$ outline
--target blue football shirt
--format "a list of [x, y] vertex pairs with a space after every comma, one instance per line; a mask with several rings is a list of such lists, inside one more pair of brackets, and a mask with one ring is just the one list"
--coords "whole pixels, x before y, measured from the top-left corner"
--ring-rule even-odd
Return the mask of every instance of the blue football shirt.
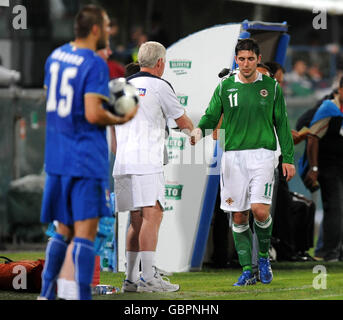
[[46, 121], [45, 171], [50, 174], [64, 175], [76, 177], [97, 178], [108, 179], [108, 151], [105, 127], [91, 124], [86, 120], [84, 99], [87, 94], [97, 95], [104, 100], [108, 100], [109, 94], [108, 84], [109, 78], [109, 72], [106, 62], [92, 50], [75, 47], [71, 44], [67, 44], [54, 50], [46, 62], [44, 83], [47, 90]]

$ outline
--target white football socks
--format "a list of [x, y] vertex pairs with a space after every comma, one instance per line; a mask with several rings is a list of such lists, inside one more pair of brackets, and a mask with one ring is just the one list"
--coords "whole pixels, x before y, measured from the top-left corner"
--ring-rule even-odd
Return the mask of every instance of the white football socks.
[[140, 256], [140, 252], [128, 251], [127, 250], [126, 255], [127, 266], [126, 273], [127, 274], [126, 279], [127, 279], [132, 282], [137, 282], [135, 281], [139, 280], [139, 274]]
[[141, 251], [142, 271], [142, 278], [146, 281], [150, 281], [154, 276], [155, 271], [154, 270], [153, 268], [155, 256], [155, 251]]

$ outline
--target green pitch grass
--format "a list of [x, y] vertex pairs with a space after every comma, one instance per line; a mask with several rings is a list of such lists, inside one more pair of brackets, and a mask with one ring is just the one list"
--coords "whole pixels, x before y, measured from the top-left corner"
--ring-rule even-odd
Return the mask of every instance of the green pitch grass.
[[[289, 262], [285, 263], [272, 263], [274, 278], [273, 282], [267, 286], [258, 282], [255, 286], [239, 287], [233, 287], [232, 284], [236, 282], [242, 270], [238, 269], [211, 269], [205, 268], [199, 272], [175, 273], [170, 278], [171, 282], [180, 284], [180, 291], [172, 293], [119, 293], [111, 295], [102, 295], [94, 296], [94, 300], [343, 300], [343, 262], [330, 263], [318, 262]], [[19, 293], [0, 290], [0, 300], [35, 300], [38, 295], [34, 293]], [[120, 287], [124, 277], [123, 273], [117, 273], [101, 272], [100, 283]], [[14, 260], [44, 258], [44, 252], [15, 252], [17, 253], [0, 252], [0, 255], [4, 255]], [[315, 289], [313, 285], [316, 277], [322, 275], [322, 273], [313, 273], [314, 267], [318, 265], [324, 266], [327, 272], [326, 283], [326, 288]], [[322, 277], [317, 283], [324, 285]]]

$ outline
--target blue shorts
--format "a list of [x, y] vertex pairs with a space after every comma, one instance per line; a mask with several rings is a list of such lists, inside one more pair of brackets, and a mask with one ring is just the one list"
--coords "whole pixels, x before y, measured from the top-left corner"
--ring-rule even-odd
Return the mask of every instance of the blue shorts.
[[43, 196], [41, 212], [41, 223], [49, 223], [55, 220], [69, 226], [73, 225], [75, 221], [79, 221], [99, 217], [108, 216], [112, 216], [110, 208], [110, 199], [109, 195], [108, 182], [105, 180], [93, 178], [82, 178], [66, 176], [47, 174]]

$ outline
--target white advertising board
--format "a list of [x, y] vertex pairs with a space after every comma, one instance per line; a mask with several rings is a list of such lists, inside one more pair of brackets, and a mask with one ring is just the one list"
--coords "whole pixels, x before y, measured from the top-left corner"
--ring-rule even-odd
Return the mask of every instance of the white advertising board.
[[[168, 272], [182, 272], [189, 271], [193, 252], [195, 237], [197, 233], [200, 215], [203, 204], [203, 198], [209, 171], [209, 166], [213, 160], [214, 143], [211, 134], [194, 147], [190, 145], [188, 136], [181, 132], [171, 129], [169, 136], [166, 140], [169, 162], [164, 168], [166, 184], [166, 208], [160, 229], [158, 243], [156, 251], [156, 266]], [[207, 107], [215, 88], [221, 82], [217, 74], [224, 68], [231, 68], [234, 56], [234, 48], [238, 40], [241, 29], [241, 24], [228, 24], [215, 26], [190, 35], [177, 42], [167, 49], [167, 58], [165, 71], [163, 78], [171, 83], [181, 103], [184, 107], [188, 115], [196, 126]], [[125, 271], [125, 238], [128, 213], [118, 213], [118, 271]], [[173, 127], [173, 121], [168, 121], [169, 126]]]

